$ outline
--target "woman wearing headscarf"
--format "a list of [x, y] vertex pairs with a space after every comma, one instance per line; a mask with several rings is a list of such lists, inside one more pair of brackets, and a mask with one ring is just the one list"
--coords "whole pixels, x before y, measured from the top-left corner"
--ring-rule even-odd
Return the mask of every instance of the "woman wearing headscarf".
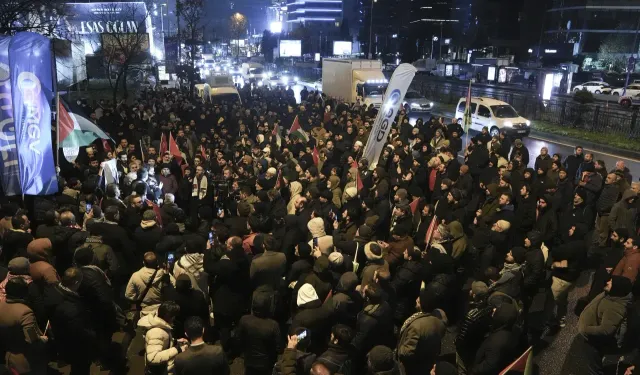
[[303, 189], [302, 190], [302, 186], [299, 182], [295, 181], [291, 181], [289, 185], [290, 195], [291, 196], [287, 205], [287, 214], [291, 215], [296, 213], [295, 212], [296, 210], [295, 205], [296, 200], [297, 202], [298, 197], [300, 197]]

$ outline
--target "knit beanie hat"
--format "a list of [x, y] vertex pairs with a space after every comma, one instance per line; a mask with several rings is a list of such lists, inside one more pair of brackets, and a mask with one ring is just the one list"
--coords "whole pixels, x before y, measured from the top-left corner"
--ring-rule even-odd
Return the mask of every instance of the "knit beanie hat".
[[298, 253], [301, 258], [305, 258], [310, 256], [312, 251], [311, 246], [306, 242], [301, 242], [297, 244], [298, 248]]
[[408, 194], [407, 190], [403, 188], [401, 188], [396, 191], [396, 195], [402, 200], [406, 199]]
[[607, 293], [611, 296], [616, 297], [622, 297], [627, 295], [632, 292], [633, 287], [632, 283], [627, 277], [621, 276], [615, 276], [615, 275], [610, 278], [612, 283], [611, 290]]
[[245, 202], [239, 202], [237, 206], [237, 209], [239, 216], [244, 217], [248, 217], [251, 213], [251, 206], [249, 203]]
[[526, 259], [525, 255], [526, 253], [526, 249], [522, 247], [514, 247], [511, 251], [512, 256], [514, 259], [515, 263], [519, 264], [523, 264], [524, 263]]
[[367, 239], [367, 240], [371, 239], [373, 235], [373, 231], [372, 228], [365, 224], [362, 224], [358, 229], [358, 235], [360, 238]]
[[471, 289], [473, 293], [476, 297], [480, 297], [485, 296], [488, 292], [488, 287], [485, 282], [479, 281], [474, 281], [473, 283], [472, 281]]
[[367, 259], [372, 260], [377, 260], [382, 259], [382, 248], [375, 242], [370, 242], [365, 245], [365, 254]]
[[30, 264], [28, 259], [24, 257], [17, 257], [8, 262], [8, 271], [13, 275], [30, 275]]
[[395, 366], [395, 362], [393, 352], [388, 346], [378, 345], [371, 349], [368, 354], [368, 363], [372, 373], [387, 372], [392, 370]]
[[535, 247], [533, 248], [539, 247], [542, 243], [542, 234], [538, 231], [534, 231], [527, 232], [527, 237], [526, 237], [531, 243], [531, 247]]
[[319, 298], [313, 286], [308, 283], [303, 284], [298, 291], [297, 298], [297, 307], [305, 304], [319, 299]]
[[329, 253], [328, 259], [331, 264], [335, 266], [339, 266], [343, 264], [344, 258], [342, 254], [338, 252], [334, 252], [330, 254]]

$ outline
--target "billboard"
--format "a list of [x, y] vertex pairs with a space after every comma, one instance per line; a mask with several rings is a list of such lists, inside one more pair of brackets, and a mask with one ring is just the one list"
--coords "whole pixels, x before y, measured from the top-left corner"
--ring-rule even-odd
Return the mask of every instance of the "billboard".
[[333, 44], [333, 55], [351, 55], [352, 53], [352, 42], [348, 41], [334, 41]]
[[[85, 54], [92, 54], [101, 48], [101, 34], [123, 34], [146, 33], [153, 29], [150, 15], [144, 2], [97, 2], [93, 3], [65, 3], [65, 24], [72, 34], [84, 43]], [[149, 46], [153, 51], [154, 43], [153, 36], [149, 33]]]
[[280, 57], [301, 57], [301, 40], [281, 40], [280, 42], [279, 51]]

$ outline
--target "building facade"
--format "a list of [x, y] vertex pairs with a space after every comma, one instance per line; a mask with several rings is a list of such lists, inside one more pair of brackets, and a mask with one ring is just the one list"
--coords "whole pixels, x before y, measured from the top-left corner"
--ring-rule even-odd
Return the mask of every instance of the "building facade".
[[627, 36], [630, 41], [627, 53], [638, 53], [637, 40], [634, 46], [633, 41], [640, 28], [640, 0], [554, 0], [552, 8], [547, 11], [547, 21], [545, 25], [545, 42], [554, 43], [576, 43], [575, 52], [585, 54], [597, 53], [603, 41], [611, 35], [618, 35]]
[[287, 30], [292, 30], [298, 25], [303, 25], [306, 27], [311, 27], [324, 29], [329, 28], [329, 29], [339, 27], [343, 18], [343, 0], [290, 0], [286, 5], [286, 18]]

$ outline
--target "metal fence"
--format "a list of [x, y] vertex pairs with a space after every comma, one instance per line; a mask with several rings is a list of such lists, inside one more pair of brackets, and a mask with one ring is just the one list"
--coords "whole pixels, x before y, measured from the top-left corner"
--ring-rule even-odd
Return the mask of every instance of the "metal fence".
[[[478, 96], [489, 97], [509, 103], [516, 109], [521, 116], [531, 120], [540, 120], [569, 128], [582, 129], [586, 131], [602, 133], [613, 133], [633, 138], [640, 138], [640, 126], [638, 116], [638, 111], [632, 111], [621, 109], [617, 103], [603, 103], [581, 104], [566, 98], [553, 98], [544, 105], [540, 99], [525, 93], [502, 91], [497, 90], [490, 93], [483, 87], [476, 88], [472, 87], [472, 96]], [[429, 99], [443, 104], [457, 105], [459, 99], [467, 95], [468, 86], [449, 83], [431, 82], [424, 80], [414, 80], [411, 87]]]

